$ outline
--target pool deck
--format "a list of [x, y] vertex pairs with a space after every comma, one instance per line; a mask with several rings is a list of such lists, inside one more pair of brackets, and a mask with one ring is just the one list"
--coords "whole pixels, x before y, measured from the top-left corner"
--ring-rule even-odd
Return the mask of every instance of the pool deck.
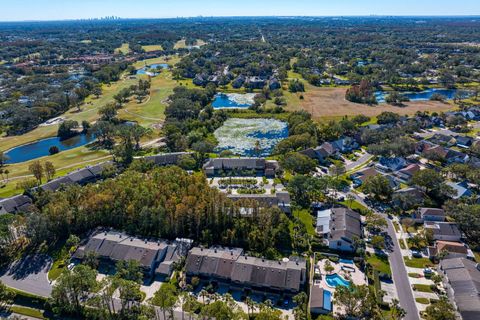
[[[339, 275], [345, 279], [352, 282], [357, 285], [367, 285], [365, 274], [360, 270], [358, 268], [355, 264], [337, 263], [331, 262], [332, 267], [333, 265], [334, 271], [330, 275], [335, 273]], [[334, 295], [335, 289], [327, 284], [326, 279], [327, 274], [324, 269], [325, 261], [329, 259], [324, 259], [316, 263], [320, 271], [321, 276], [320, 287], [333, 293]], [[352, 272], [348, 271], [341, 268], [343, 267], [353, 268], [356, 271]], [[333, 309], [334, 314], [340, 311], [335, 303]]]

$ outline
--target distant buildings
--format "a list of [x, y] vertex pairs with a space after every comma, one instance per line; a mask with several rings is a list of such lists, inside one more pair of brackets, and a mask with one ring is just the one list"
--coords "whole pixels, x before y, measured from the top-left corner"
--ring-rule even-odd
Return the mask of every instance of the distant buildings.
[[193, 277], [198, 277], [203, 280], [211, 282], [224, 283], [234, 288], [257, 290], [262, 292], [267, 291], [274, 293], [287, 294], [296, 294], [303, 288], [306, 282], [306, 261], [298, 259], [294, 261], [286, 259], [282, 261], [267, 260], [262, 258], [257, 258], [245, 255], [242, 248], [214, 248], [206, 249], [197, 247], [190, 250], [186, 260], [186, 272], [187, 278], [190, 282]]
[[[289, 193], [286, 191], [277, 191], [273, 194], [230, 194], [226, 197], [234, 201], [247, 200], [253, 200], [257, 201], [260, 207], [264, 208], [277, 207], [287, 214], [291, 214], [292, 211], [291, 206], [291, 199]], [[251, 209], [247, 208], [243, 208], [241, 211], [246, 215], [250, 215]]]
[[13, 197], [5, 199], [0, 199], [0, 215], [9, 213], [11, 214], [15, 214], [28, 211], [29, 207], [32, 205], [32, 201], [28, 196], [22, 195], [18, 195]]
[[254, 176], [259, 175], [269, 177], [274, 177], [280, 168], [277, 161], [271, 161], [260, 158], [211, 158], [203, 167], [206, 175], [210, 177], [215, 176], [229, 175], [248, 176]]

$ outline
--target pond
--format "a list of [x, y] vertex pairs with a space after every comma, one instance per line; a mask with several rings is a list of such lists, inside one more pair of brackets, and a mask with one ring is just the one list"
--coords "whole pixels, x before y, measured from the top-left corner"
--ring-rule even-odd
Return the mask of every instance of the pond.
[[[446, 97], [447, 100], [452, 100], [455, 96], [457, 89], [448, 89], [433, 88], [418, 92], [402, 92], [401, 95], [405, 96], [411, 101], [429, 101], [433, 94], [440, 94]], [[376, 91], [375, 94], [376, 98], [379, 103], [384, 103], [386, 98], [390, 93], [382, 91]]]
[[19, 146], [9, 150], [4, 154], [8, 157], [7, 164], [13, 164], [31, 160], [49, 155], [49, 148], [56, 145], [60, 151], [68, 150], [85, 145], [95, 140], [95, 136], [91, 134], [81, 134], [65, 140], [62, 140], [58, 137], [54, 137], [40, 140], [32, 143]]
[[219, 143], [215, 152], [220, 152], [225, 150], [229, 150], [241, 156], [262, 157], [270, 155], [277, 144], [282, 140], [288, 137], [288, 127], [286, 122], [273, 119], [245, 119], [231, 118], [226, 121], [223, 126], [216, 130], [214, 134]]
[[235, 109], [235, 108], [239, 109], [243, 109], [248, 108], [254, 104], [254, 99], [256, 95], [252, 93], [244, 94], [234, 94], [236, 93], [226, 94], [220, 93], [215, 96], [212, 106], [215, 109], [226, 109], [230, 108]]
[[154, 72], [158, 69], [168, 69], [170, 65], [162, 63], [164, 64], [153, 64], [137, 70], [137, 75], [143, 75], [156, 76], [160, 73], [156, 72]]

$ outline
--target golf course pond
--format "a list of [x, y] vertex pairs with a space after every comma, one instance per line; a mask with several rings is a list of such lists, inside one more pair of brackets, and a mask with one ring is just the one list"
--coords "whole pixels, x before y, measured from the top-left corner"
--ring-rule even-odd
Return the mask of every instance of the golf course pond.
[[248, 108], [254, 104], [254, 99], [256, 95], [255, 93], [240, 94], [232, 93], [228, 94], [220, 93], [215, 96], [212, 106], [215, 109], [244, 109]]
[[[401, 95], [407, 97], [411, 101], [428, 101], [435, 94], [439, 94], [443, 96], [448, 100], [453, 100], [458, 89], [448, 89], [436, 88], [432, 88], [423, 91], [415, 92], [400, 92]], [[376, 91], [375, 95], [377, 102], [382, 103], [386, 102], [386, 97], [391, 93], [383, 91]]]
[[62, 140], [58, 137], [53, 137], [44, 139], [31, 143], [19, 146], [9, 150], [5, 154], [7, 158], [6, 164], [13, 164], [27, 161], [50, 155], [49, 151], [50, 147], [55, 146], [61, 151], [69, 150], [75, 148], [85, 145], [95, 140], [95, 136], [92, 134], [81, 134], [68, 139]]
[[229, 150], [241, 156], [262, 157], [270, 155], [278, 143], [282, 140], [288, 137], [288, 127], [287, 123], [279, 120], [262, 118], [260, 119], [246, 119], [232, 118], [225, 121], [223, 126], [216, 130], [214, 134], [219, 143], [216, 150], [219, 153], [225, 150]]

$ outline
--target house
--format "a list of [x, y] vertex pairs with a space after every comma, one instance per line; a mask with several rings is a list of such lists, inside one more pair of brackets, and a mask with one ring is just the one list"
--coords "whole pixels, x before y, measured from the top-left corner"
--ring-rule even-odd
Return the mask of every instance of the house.
[[406, 167], [394, 173], [399, 179], [405, 182], [410, 182], [410, 181], [413, 177], [415, 173], [421, 170], [420, 166], [417, 164], [411, 164]]
[[468, 162], [469, 160], [469, 155], [466, 154], [455, 150], [449, 149], [448, 149], [446, 154], [444, 158], [449, 164], [454, 163], [459, 163], [463, 164]]
[[311, 148], [298, 152], [312, 159], [318, 160], [321, 163], [325, 162], [328, 157], [332, 154], [323, 146], [320, 146], [315, 148]]
[[253, 176], [260, 175], [268, 177], [274, 177], [280, 168], [278, 162], [273, 160], [272, 161], [261, 158], [211, 158], [204, 164], [203, 169], [206, 175], [210, 177], [220, 175], [249, 175]]
[[310, 304], [310, 312], [315, 315], [324, 314], [330, 314], [333, 310], [332, 295], [331, 291], [322, 288], [320, 282], [321, 281], [315, 281], [311, 287], [310, 295], [309, 297], [310, 301], [309, 306]]
[[454, 199], [458, 199], [466, 197], [469, 197], [473, 195], [473, 193], [470, 189], [467, 182], [463, 181], [465, 182], [454, 183], [456, 182], [447, 182], [446, 184], [455, 190], [454, 194], [455, 195], [451, 197]]
[[359, 144], [352, 138], [348, 137], [345, 137], [332, 142], [331, 143], [332, 147], [333, 145], [334, 150], [338, 151], [341, 153], [349, 153], [359, 148]]
[[368, 179], [369, 178], [381, 174], [373, 167], [369, 167], [362, 169], [350, 175], [350, 177], [353, 181], [355, 187], [358, 187], [364, 184]]
[[431, 231], [434, 240], [440, 240], [449, 241], [460, 242], [462, 238], [462, 234], [458, 227], [456, 223], [443, 222], [429, 221], [425, 221], [424, 224], [424, 228]]
[[193, 80], [193, 83], [198, 86], [203, 86], [207, 84], [207, 81], [205, 75], [197, 74]]
[[[257, 201], [260, 207], [266, 208], [273, 207], [277, 207], [287, 214], [291, 214], [291, 201], [289, 193], [286, 191], [277, 191], [273, 194], [230, 194], [226, 196], [233, 201], [252, 200]], [[251, 210], [248, 208], [243, 208], [243, 212], [247, 215], [251, 215]]]
[[435, 144], [444, 146], [449, 147], [451, 147], [457, 144], [457, 141], [455, 137], [448, 135], [437, 133], [428, 139], [428, 141]]
[[[412, 203], [415, 203], [419, 204], [423, 203], [424, 199], [424, 193], [420, 190], [416, 188], [412, 187], [408, 188], [400, 189], [393, 193], [393, 198], [404, 197], [408, 198]], [[393, 201], [395, 205], [400, 206], [401, 202], [397, 199]]]
[[317, 212], [317, 221], [316, 232], [323, 237], [330, 249], [348, 252], [352, 252], [355, 250], [354, 245], [354, 238], [362, 238], [362, 228], [360, 215], [356, 212], [346, 208], [331, 208], [333, 209], [324, 210]]
[[251, 89], [262, 89], [266, 84], [266, 80], [260, 77], [254, 76], [253, 77], [249, 77], [246, 81], [245, 86]]
[[185, 152], [179, 152], [175, 153], [169, 153], [153, 155], [154, 156], [148, 156], [144, 158], [146, 161], [153, 162], [155, 165], [160, 166], [177, 165], [183, 157], [190, 155], [193, 155], [193, 153]]
[[440, 254], [446, 254], [442, 259], [463, 258], [467, 258], [473, 260], [475, 258], [473, 253], [466, 244], [460, 242], [444, 241], [440, 240], [435, 242], [433, 246], [427, 247], [428, 255], [430, 259], [438, 259]]
[[236, 89], [237, 89], [241, 88], [244, 84], [246, 80], [245, 76], [241, 75], [240, 75], [232, 81], [232, 87]]
[[416, 144], [416, 153], [430, 159], [443, 160], [445, 160], [448, 152], [448, 150], [441, 146], [428, 141], [421, 141]]
[[445, 221], [446, 217], [446, 215], [443, 209], [437, 208], [426, 208], [422, 207], [417, 209], [417, 210], [413, 215], [414, 220], [418, 223], [423, 223], [426, 221], [434, 221], [441, 222]]
[[0, 215], [7, 214], [15, 214], [25, 212], [27, 212], [29, 208], [32, 204], [32, 199], [25, 195], [18, 195], [8, 198], [4, 199], [0, 199]]
[[114, 263], [118, 261], [128, 261], [133, 260], [137, 261], [144, 272], [148, 276], [160, 276], [166, 277], [170, 276], [173, 269], [173, 264], [181, 259], [192, 244], [192, 240], [184, 239], [178, 239], [173, 242], [169, 242], [162, 240], [147, 240], [129, 236], [125, 233], [114, 231], [99, 231], [92, 235], [85, 244], [79, 247], [74, 254], [72, 258], [81, 260], [85, 258], [88, 253], [92, 252], [102, 261], [106, 263]]
[[192, 277], [198, 277], [203, 280], [211, 282], [220, 282], [234, 287], [247, 288], [254, 290], [268, 291], [268, 292], [291, 295], [298, 293], [304, 286], [306, 282], [306, 262], [298, 258], [293, 259], [284, 259], [280, 261], [268, 260], [245, 255], [243, 249], [237, 248], [231, 248], [215, 247], [208, 249], [194, 247], [188, 254], [185, 267], [187, 277], [187, 281], [191, 281]]
[[471, 137], [465, 136], [458, 136], [456, 139], [456, 144], [458, 147], [467, 149], [470, 148], [475, 140]]
[[403, 169], [407, 164], [405, 159], [400, 157], [388, 158], [390, 157], [381, 157], [378, 162], [375, 166], [376, 169], [383, 172], [394, 172]]
[[439, 265], [438, 270], [444, 279], [444, 284], [450, 301], [454, 303], [456, 307], [456, 311], [463, 320], [475, 320], [480, 319], [480, 266], [473, 261], [463, 258], [450, 259], [442, 260]]
[[271, 78], [268, 83], [269, 89], [272, 90], [276, 90], [281, 88], [281, 83], [277, 80], [279, 79], [273, 78]]
[[401, 184], [398, 180], [398, 179], [390, 175], [384, 175], [384, 177], [388, 180], [390, 188], [391, 187], [395, 192], [395, 190], [399, 190], [401, 186]]

